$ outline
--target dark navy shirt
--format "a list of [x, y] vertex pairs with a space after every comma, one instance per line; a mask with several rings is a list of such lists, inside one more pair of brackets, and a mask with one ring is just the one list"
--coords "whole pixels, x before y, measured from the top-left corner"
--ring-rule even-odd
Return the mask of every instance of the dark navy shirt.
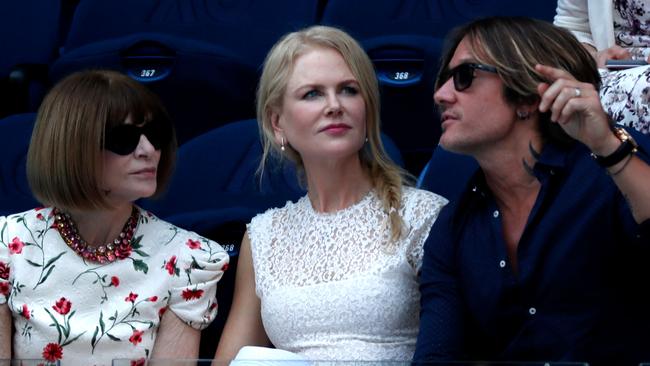
[[[426, 242], [421, 277], [421, 323], [415, 357], [415, 361], [469, 359], [475, 360], [548, 361], [585, 361], [594, 364], [632, 364], [650, 360], [650, 220], [637, 225], [626, 201], [604, 169], [598, 166], [581, 143], [565, 149], [547, 143], [533, 171], [542, 186], [517, 247], [518, 272], [513, 272], [503, 237], [500, 212], [480, 170], [476, 171], [460, 198], [443, 209]], [[635, 135], [646, 151], [650, 151], [647, 136]], [[444, 172], [440, 172], [439, 179], [444, 179]]]

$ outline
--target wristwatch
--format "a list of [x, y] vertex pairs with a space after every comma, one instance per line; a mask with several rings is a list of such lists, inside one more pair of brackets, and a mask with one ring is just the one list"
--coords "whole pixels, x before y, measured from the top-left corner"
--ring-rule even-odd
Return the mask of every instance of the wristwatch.
[[610, 167], [618, 163], [630, 154], [637, 153], [638, 145], [631, 135], [624, 129], [620, 127], [614, 127], [613, 131], [615, 135], [621, 142], [618, 148], [612, 153], [606, 156], [601, 156], [591, 153], [591, 155], [601, 167]]

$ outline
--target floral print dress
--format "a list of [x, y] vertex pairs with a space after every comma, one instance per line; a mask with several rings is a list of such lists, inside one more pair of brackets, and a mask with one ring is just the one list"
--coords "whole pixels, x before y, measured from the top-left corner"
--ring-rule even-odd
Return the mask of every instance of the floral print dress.
[[[600, 95], [604, 108], [617, 124], [631, 127], [645, 134], [650, 134], [650, 66], [644, 66], [618, 71], [601, 70], [602, 84]], [[650, 55], [650, 3], [646, 0], [614, 0], [614, 7], [613, 11], [615, 36], [616, 44], [629, 50], [633, 59], [647, 60]]]
[[14, 358], [44, 359], [51, 361], [61, 360], [61, 364], [110, 365], [113, 358], [148, 358], [154, 345], [160, 320], [166, 310], [172, 311], [182, 320], [196, 329], [203, 329], [213, 320], [217, 312], [216, 285], [228, 265], [228, 255], [218, 243], [174, 226], [141, 209], [130, 252], [127, 258], [104, 264], [86, 262], [65, 244], [55, 226], [52, 208], [42, 208], [0, 218], [0, 304], [8, 304], [13, 316], [14, 330], [13, 338]]

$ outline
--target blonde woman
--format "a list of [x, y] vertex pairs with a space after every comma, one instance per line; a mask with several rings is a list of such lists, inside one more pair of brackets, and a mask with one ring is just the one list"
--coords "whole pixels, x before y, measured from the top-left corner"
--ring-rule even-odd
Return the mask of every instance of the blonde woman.
[[405, 187], [402, 171], [387, 158], [380, 141], [378, 86], [371, 62], [360, 46], [347, 34], [335, 28], [316, 26], [287, 35], [274, 46], [267, 57], [258, 92], [257, 108], [265, 160], [274, 157], [291, 160], [298, 166], [308, 191], [306, 196], [281, 208], [271, 209], [253, 219], [242, 242], [233, 305], [216, 353], [216, 360], [232, 359], [243, 346], [274, 346], [312, 360], [409, 360], [413, 355], [418, 326], [419, 300], [417, 280], [422, 254], [422, 245], [445, 199], [432, 193]]

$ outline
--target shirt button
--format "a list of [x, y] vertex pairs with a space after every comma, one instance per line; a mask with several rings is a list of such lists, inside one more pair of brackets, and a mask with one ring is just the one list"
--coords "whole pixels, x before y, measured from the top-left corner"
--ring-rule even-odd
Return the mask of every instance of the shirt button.
[[553, 175], [551, 176], [555, 175], [555, 171], [554, 170], [550, 170], [550, 175]]
[[502, 269], [503, 268], [506, 266], [506, 262], [505, 260], [501, 260], [499, 263], [499, 265]]
[[534, 307], [530, 307], [532, 308], [529, 308], [529, 314], [531, 315], [535, 315], [536, 313], [536, 309]]
[[499, 211], [497, 210], [496, 209], [493, 213], [493, 217], [496, 218], [498, 218], [499, 214]]

